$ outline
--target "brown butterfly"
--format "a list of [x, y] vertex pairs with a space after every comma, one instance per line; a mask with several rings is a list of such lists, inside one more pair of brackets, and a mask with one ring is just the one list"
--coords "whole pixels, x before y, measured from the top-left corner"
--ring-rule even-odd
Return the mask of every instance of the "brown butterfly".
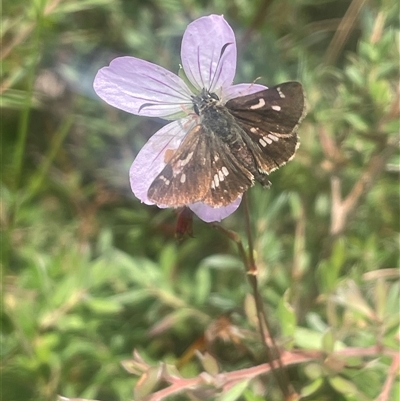
[[167, 164], [148, 189], [148, 198], [156, 204], [172, 207], [177, 207], [197, 202], [202, 202], [213, 207], [226, 206], [235, 200], [257, 181], [265, 187], [269, 186], [268, 174], [292, 159], [299, 145], [297, 130], [305, 115], [305, 95], [301, 84], [297, 82], [287, 82], [258, 92], [232, 99], [223, 105], [215, 93], [211, 93], [204, 89], [199, 95], [193, 97], [194, 112], [199, 116], [200, 122], [186, 136]]

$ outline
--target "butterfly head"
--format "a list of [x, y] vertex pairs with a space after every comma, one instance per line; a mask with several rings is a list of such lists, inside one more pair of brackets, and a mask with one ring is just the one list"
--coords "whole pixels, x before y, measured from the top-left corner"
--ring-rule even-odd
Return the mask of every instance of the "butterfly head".
[[219, 99], [218, 95], [214, 93], [210, 93], [207, 89], [203, 88], [200, 94], [192, 96], [192, 98], [194, 110], [197, 115], [201, 115], [207, 108], [211, 107], [219, 102], [220, 99]]

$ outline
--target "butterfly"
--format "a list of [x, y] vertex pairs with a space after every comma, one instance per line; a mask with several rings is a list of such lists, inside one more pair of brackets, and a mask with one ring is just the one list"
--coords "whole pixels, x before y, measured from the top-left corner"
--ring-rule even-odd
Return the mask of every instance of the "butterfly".
[[148, 189], [148, 198], [156, 204], [171, 207], [179, 207], [197, 202], [201, 202], [215, 208], [226, 206], [234, 201], [257, 181], [264, 187], [270, 187], [269, 174], [292, 159], [299, 145], [297, 130], [305, 115], [305, 95], [301, 84], [293, 81], [280, 84], [253, 94], [237, 97], [222, 104], [216, 94], [203, 89], [200, 94], [192, 97], [194, 111], [199, 117], [199, 122], [185, 137], [178, 148]]

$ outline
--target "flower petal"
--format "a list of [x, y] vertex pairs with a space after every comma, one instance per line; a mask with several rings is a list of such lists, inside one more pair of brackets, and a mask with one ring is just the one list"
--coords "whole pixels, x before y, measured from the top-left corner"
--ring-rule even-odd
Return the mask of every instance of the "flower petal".
[[211, 92], [218, 93], [219, 89], [223, 87], [227, 87], [232, 84], [234, 78], [236, 66], [236, 43], [234, 33], [229, 25], [222, 16], [214, 15], [200, 18], [189, 24], [183, 36], [182, 43], [181, 54], [182, 64], [186, 75], [192, 84], [198, 89], [206, 88]]
[[152, 63], [133, 57], [120, 57], [113, 60], [108, 67], [101, 68], [94, 79], [94, 88], [99, 97], [111, 105], [120, 109], [137, 115], [155, 117], [167, 117], [177, 113], [181, 113], [185, 108], [192, 108], [191, 92], [183, 80], [176, 75], [165, 69]]
[[131, 188], [135, 196], [143, 202], [150, 205], [154, 203], [149, 200], [147, 196], [148, 189], [156, 177], [166, 165], [165, 159], [169, 155], [165, 152], [176, 150], [187, 133], [193, 128], [196, 123], [192, 116], [188, 117], [169, 123], [153, 135], [143, 147], [138, 154], [131, 166], [129, 175], [130, 179]]
[[263, 85], [252, 83], [242, 83], [244, 84], [239, 84], [231, 86], [228, 88], [224, 89], [222, 94], [221, 97], [223, 102], [225, 103], [229, 100], [233, 99], [237, 97], [243, 96], [255, 93], [269, 88]]
[[203, 203], [199, 202], [189, 205], [189, 208], [201, 219], [206, 222], [211, 222], [220, 221], [236, 211], [239, 206], [241, 202], [242, 197], [240, 196], [233, 202], [227, 206], [224, 207], [214, 208]]

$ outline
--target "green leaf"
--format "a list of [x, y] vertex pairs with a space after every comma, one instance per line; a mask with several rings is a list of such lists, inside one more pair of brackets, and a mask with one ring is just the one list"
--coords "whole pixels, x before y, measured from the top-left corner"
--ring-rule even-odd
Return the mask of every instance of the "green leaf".
[[143, 398], [152, 392], [158, 383], [161, 377], [162, 371], [163, 369], [161, 365], [156, 367], [152, 367], [147, 370], [141, 377], [137, 383], [134, 389], [134, 398], [139, 400]]
[[374, 80], [369, 84], [369, 88], [371, 95], [375, 102], [382, 105], [383, 106], [387, 107], [387, 105], [390, 105], [392, 98], [392, 93], [390, 85], [388, 81], [384, 80]]
[[266, 398], [259, 395], [254, 394], [254, 392], [249, 389], [246, 389], [243, 394], [245, 399], [245, 401], [266, 401]]
[[346, 247], [344, 239], [338, 239], [333, 246], [331, 256], [329, 260], [323, 260], [318, 267], [318, 274], [321, 279], [321, 286], [324, 291], [329, 293], [333, 291], [337, 286], [340, 276], [340, 272], [345, 262], [346, 258]]
[[370, 126], [366, 123], [361, 115], [349, 112], [346, 112], [343, 117], [344, 117], [344, 120], [348, 122], [350, 126], [351, 126], [355, 129], [360, 132], [367, 132]]
[[354, 65], [350, 65], [350, 66], [346, 68], [345, 72], [346, 74], [353, 83], [362, 88], [365, 84], [365, 77], [360, 69]]
[[104, 6], [109, 5], [109, 1], [107, 0], [81, 0], [78, 2], [74, 1], [76, 2], [61, 3], [56, 9], [57, 13], [62, 14], [74, 13], [86, 10], [88, 10], [92, 8]]
[[120, 303], [116, 302], [115, 298], [89, 298], [85, 300], [85, 305], [91, 310], [96, 313], [103, 314], [107, 314], [105, 315], [112, 314], [110, 315], [116, 314], [122, 311], [123, 307]]
[[282, 336], [293, 336], [296, 328], [296, 317], [294, 308], [289, 304], [288, 300], [290, 292], [291, 291], [287, 290], [282, 298], [280, 299], [278, 307], [278, 314], [281, 328]]
[[351, 381], [347, 380], [340, 376], [334, 376], [336, 377], [328, 378], [329, 382], [334, 389], [340, 393], [345, 395], [360, 396], [360, 393], [356, 386]]
[[324, 371], [322, 367], [319, 363], [313, 362], [311, 362], [304, 366], [304, 372], [307, 376], [310, 379], [315, 380], [319, 378], [324, 375]]
[[176, 265], [178, 252], [177, 251], [176, 244], [172, 243], [164, 246], [162, 249], [160, 257], [160, 265], [162, 269], [166, 274], [170, 274], [172, 270]]
[[324, 380], [323, 378], [318, 378], [311, 383], [303, 387], [302, 388], [300, 392], [301, 397], [306, 397], [310, 396], [315, 393], [323, 386]]
[[200, 265], [200, 269], [206, 267], [210, 269], [223, 270], [236, 270], [243, 269], [243, 262], [236, 257], [230, 255], [226, 255], [216, 254], [203, 259]]
[[196, 284], [194, 288], [195, 304], [201, 306], [199, 305], [204, 305], [209, 297], [211, 290], [211, 277], [209, 269], [204, 266], [197, 269], [195, 277], [195, 282]]
[[248, 386], [250, 381], [248, 380], [243, 380], [235, 385], [219, 397], [216, 399], [219, 401], [234, 401], [238, 400], [241, 395], [243, 395], [244, 391], [246, 390]]
[[368, 304], [364, 298], [362, 293], [358, 285], [354, 281], [349, 279], [340, 286], [337, 290], [334, 299], [336, 302], [341, 304], [345, 306], [349, 309], [355, 311], [359, 313], [363, 316], [373, 321], [377, 320], [376, 319], [375, 312]]
[[212, 355], [207, 352], [203, 354], [197, 352], [197, 355], [201, 362], [203, 367], [207, 373], [208, 373], [212, 376], [216, 376], [219, 372], [220, 370], [219, 365], [217, 361]]
[[322, 341], [322, 348], [326, 353], [330, 353], [333, 352], [335, 344], [335, 337], [332, 328], [330, 328], [323, 334]]
[[294, 334], [295, 343], [300, 347], [306, 349], [316, 349], [320, 350], [322, 347], [322, 342], [323, 334], [304, 328], [300, 327], [296, 327]]

